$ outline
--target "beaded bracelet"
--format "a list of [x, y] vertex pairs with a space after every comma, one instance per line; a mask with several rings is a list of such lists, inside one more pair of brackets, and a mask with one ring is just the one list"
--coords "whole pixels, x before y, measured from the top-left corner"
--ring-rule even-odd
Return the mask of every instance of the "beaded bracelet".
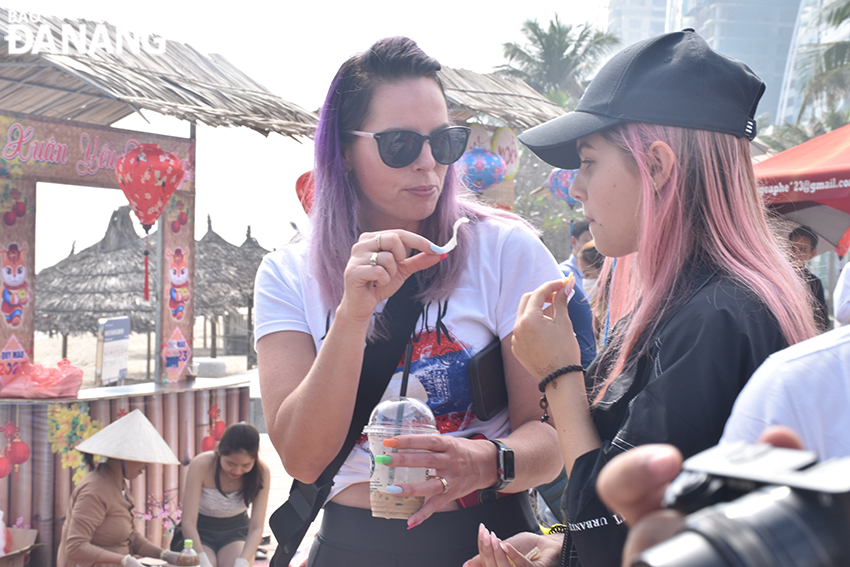
[[584, 368], [580, 365], [570, 365], [554, 371], [544, 378], [538, 385], [539, 391], [544, 394], [539, 403], [544, 412], [544, 414], [541, 419], [542, 422], [548, 422], [549, 418], [548, 411], [548, 401], [545, 392], [546, 387], [554, 380], [562, 375], [573, 372], [581, 372], [584, 376]]

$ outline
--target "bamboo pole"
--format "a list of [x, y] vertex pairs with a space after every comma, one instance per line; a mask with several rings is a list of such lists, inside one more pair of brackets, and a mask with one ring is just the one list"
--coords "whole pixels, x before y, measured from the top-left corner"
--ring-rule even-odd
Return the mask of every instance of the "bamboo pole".
[[32, 410], [32, 450], [31, 454], [32, 466], [32, 505], [33, 515], [31, 528], [38, 530], [38, 539], [44, 545], [32, 551], [32, 565], [50, 565], [53, 554], [53, 497], [54, 473], [50, 443], [48, 439], [48, 406], [44, 404], [30, 406]]
[[226, 388], [222, 390], [226, 399], [227, 413], [229, 421], [225, 423], [229, 425], [236, 423], [243, 420], [240, 414], [240, 403], [239, 388]]
[[[158, 463], [151, 463], [146, 466], [146, 489], [147, 497], [160, 504], [163, 499], [163, 465]], [[163, 429], [162, 395], [146, 396], [146, 417], [161, 435]], [[155, 517], [147, 521], [146, 530], [146, 536], [149, 541], [156, 542], [162, 539], [162, 524], [161, 519]], [[137, 508], [142, 512], [148, 512], [155, 513], [157, 505], [146, 501], [143, 506], [137, 501]]]
[[240, 414], [240, 421], [245, 421], [253, 424], [253, 417], [251, 414], [251, 408], [250, 387], [238, 387], [239, 394]]
[[[17, 479], [13, 468], [10, 493], [9, 513], [8, 524], [15, 524], [20, 517], [24, 525], [32, 525], [32, 498], [33, 494], [32, 477], [32, 453], [29, 459], [18, 467]], [[32, 413], [30, 404], [15, 403], [13, 409], [13, 418], [20, 430], [20, 440], [26, 443], [32, 452]]]
[[[12, 473], [0, 480], [0, 510], [6, 511], [5, 518], [5, 522], [9, 525], [14, 522], [10, 520], [9, 508], [10, 488]], [[0, 406], [0, 426], [13, 419], [13, 404], [5, 403]], [[5, 439], [0, 446], [0, 451], [2, 451], [11, 439]]]
[[[163, 425], [162, 429], [163, 437], [179, 459], [179, 433], [178, 394], [174, 393], [163, 394]], [[167, 510], [173, 511], [181, 500], [179, 489], [179, 466], [166, 464], [163, 468], [163, 500], [170, 499], [171, 503], [167, 503]], [[171, 539], [171, 532], [163, 525], [160, 546], [167, 548]]]
[[203, 438], [209, 434], [210, 417], [208, 412], [210, 408], [210, 390], [195, 391], [195, 423], [194, 425], [196, 454], [201, 452]]
[[54, 512], [52, 562], [48, 565], [54, 565], [56, 555], [60, 542], [63, 528], [70, 500], [70, 496], [72, 489], [72, 470], [62, 466], [61, 457], [61, 453], [56, 453], [53, 458], [54, 478], [53, 493], [54, 491]]
[[179, 486], [179, 495], [184, 494], [185, 478], [189, 463], [196, 453], [196, 436], [195, 425], [196, 421], [195, 404], [195, 394], [192, 392], [182, 392], [178, 394], [178, 431], [179, 443], [177, 456], [181, 463], [178, 482]]
[[[147, 494], [146, 496], [147, 476], [145, 469], [134, 479], [130, 483], [132, 496], [135, 502], [135, 513], [143, 512], [146, 508]], [[137, 409], [145, 413], [145, 397], [134, 396], [129, 399], [129, 411], [133, 411]], [[141, 534], [146, 534], [146, 523], [144, 519], [138, 518], [135, 524], [137, 532]]]

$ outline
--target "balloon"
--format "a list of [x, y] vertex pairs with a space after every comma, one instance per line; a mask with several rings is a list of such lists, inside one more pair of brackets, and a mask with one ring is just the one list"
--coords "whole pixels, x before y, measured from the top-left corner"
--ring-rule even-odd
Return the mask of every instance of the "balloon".
[[550, 191], [555, 197], [567, 202], [571, 208], [576, 204], [576, 200], [569, 195], [569, 189], [574, 180], [579, 169], [567, 170], [556, 168], [549, 174], [548, 183]]
[[506, 163], [506, 170], [505, 179], [512, 179], [517, 174], [519, 163], [519, 148], [516, 136], [511, 128], [503, 127], [496, 130], [493, 135], [492, 150], [502, 156]]
[[130, 203], [133, 210], [147, 233], [159, 217], [165, 204], [182, 181], [185, 173], [182, 162], [173, 154], [161, 149], [157, 144], [141, 144], [118, 159], [115, 169], [115, 174], [119, 185]]
[[488, 188], [501, 182], [505, 178], [506, 166], [505, 161], [500, 155], [481, 147], [475, 147], [462, 155], [458, 163], [462, 178], [470, 188], [477, 193], [481, 193]]

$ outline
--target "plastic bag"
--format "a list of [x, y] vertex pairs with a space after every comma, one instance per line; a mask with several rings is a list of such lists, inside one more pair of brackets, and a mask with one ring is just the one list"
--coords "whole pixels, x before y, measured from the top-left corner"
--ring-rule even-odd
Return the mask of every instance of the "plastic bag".
[[68, 359], [62, 359], [55, 368], [46, 368], [40, 364], [27, 361], [22, 364], [17, 376], [0, 387], [0, 398], [43, 398], [76, 397], [82, 384], [83, 372], [81, 368], [72, 365]]

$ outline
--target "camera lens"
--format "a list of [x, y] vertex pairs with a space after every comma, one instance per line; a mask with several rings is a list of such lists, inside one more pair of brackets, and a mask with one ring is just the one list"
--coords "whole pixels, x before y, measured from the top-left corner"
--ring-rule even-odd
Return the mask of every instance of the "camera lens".
[[846, 564], [849, 533], [839, 497], [777, 486], [767, 486], [733, 501], [708, 507], [687, 517], [687, 530], [646, 551], [634, 562], [632, 566], [651, 567], [693, 566], [698, 567], [824, 567]]

